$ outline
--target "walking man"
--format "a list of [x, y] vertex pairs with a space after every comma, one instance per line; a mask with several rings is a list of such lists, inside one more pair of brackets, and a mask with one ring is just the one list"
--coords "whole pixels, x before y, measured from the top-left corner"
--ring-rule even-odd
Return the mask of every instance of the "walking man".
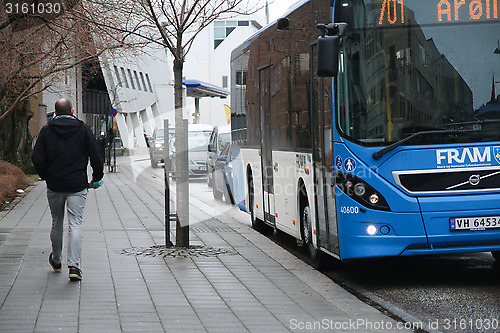
[[62, 271], [63, 224], [66, 205], [68, 220], [68, 238], [67, 261], [70, 281], [81, 281], [82, 274], [80, 267], [80, 254], [82, 238], [81, 224], [89, 185], [87, 173], [87, 168], [89, 157], [92, 170], [92, 179], [90, 183], [95, 189], [103, 176], [103, 162], [101, 150], [90, 128], [74, 116], [74, 110], [69, 99], [59, 99], [55, 104], [55, 118], [42, 128], [34, 148], [32, 158], [35, 167], [41, 179], [45, 180], [47, 185], [47, 196], [52, 217], [52, 226], [50, 236], [53, 250], [49, 256], [49, 263], [55, 272]]

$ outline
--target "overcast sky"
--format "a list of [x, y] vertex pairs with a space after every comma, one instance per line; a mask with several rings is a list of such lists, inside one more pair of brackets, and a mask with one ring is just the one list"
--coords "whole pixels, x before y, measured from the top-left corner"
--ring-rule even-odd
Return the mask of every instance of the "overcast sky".
[[[298, 0], [274, 0], [274, 2], [269, 5], [269, 10], [270, 22], [271, 22], [277, 19], [289, 9], [291, 5], [292, 5], [298, 2]], [[270, 3], [273, 0], [269, 0]]]

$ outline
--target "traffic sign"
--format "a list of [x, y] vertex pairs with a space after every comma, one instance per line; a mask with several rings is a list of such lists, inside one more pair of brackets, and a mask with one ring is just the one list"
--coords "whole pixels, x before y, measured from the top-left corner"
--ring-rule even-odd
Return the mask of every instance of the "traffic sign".
[[109, 116], [111, 117], [115, 117], [117, 114], [117, 110], [115, 109], [111, 109], [109, 112]]

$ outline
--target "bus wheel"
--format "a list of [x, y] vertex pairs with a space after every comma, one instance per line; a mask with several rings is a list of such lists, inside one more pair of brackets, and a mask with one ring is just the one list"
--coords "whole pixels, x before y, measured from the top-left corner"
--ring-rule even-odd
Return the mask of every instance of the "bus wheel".
[[491, 252], [492, 255], [496, 261], [500, 262], [500, 251], [495, 251]]
[[309, 205], [303, 206], [301, 217], [301, 231], [303, 244], [307, 251], [311, 260], [311, 265], [318, 270], [321, 266], [321, 251], [313, 245], [312, 238], [312, 220], [311, 211]]
[[301, 217], [302, 219], [301, 223], [302, 233], [302, 238], [303, 242], [306, 246], [311, 243], [312, 238], [311, 223], [310, 210], [309, 206], [305, 206], [302, 211]]
[[249, 196], [249, 207], [251, 219], [252, 226], [254, 230], [261, 231], [263, 230], [263, 223], [261, 220], [256, 217], [255, 206], [254, 192], [253, 181], [250, 175], [248, 182]]

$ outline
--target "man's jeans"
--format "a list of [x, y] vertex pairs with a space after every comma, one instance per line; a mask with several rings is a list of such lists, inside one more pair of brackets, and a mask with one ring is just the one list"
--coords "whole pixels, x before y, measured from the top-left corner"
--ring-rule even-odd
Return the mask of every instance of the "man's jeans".
[[52, 227], [50, 237], [52, 244], [52, 252], [53, 260], [60, 263], [62, 259], [63, 235], [64, 216], [65, 206], [67, 204], [68, 220], [68, 249], [67, 260], [68, 266], [73, 266], [79, 268], [80, 262], [80, 254], [82, 238], [81, 224], [83, 218], [83, 214], [88, 188], [76, 193], [61, 193], [52, 191], [47, 188], [47, 195], [52, 217]]

